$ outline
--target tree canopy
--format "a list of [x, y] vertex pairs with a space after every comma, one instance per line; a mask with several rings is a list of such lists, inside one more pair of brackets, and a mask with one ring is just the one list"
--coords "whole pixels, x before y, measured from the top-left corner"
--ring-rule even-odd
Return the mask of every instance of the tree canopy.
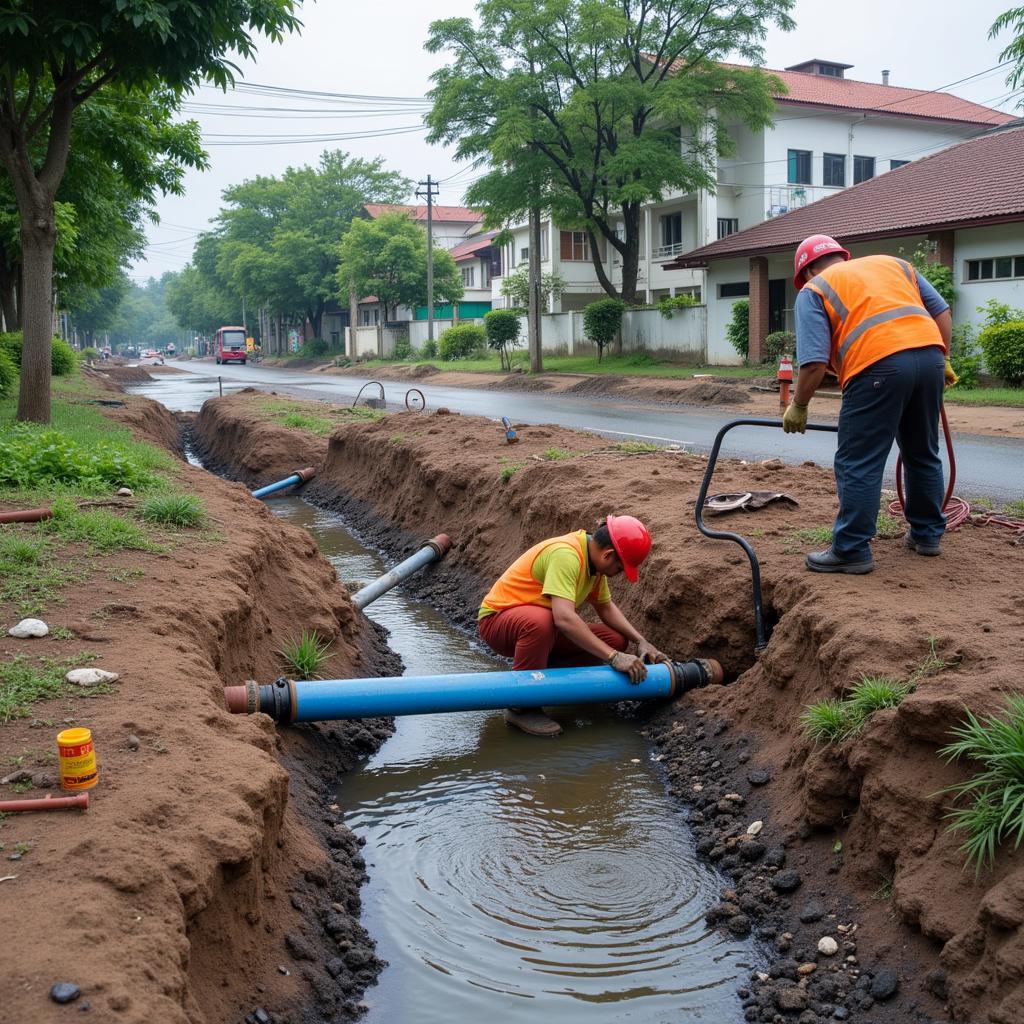
[[[990, 29], [989, 38], [994, 38], [1007, 29], [1012, 33], [1009, 43], [999, 55], [1002, 62], [1011, 61], [1012, 65], [1006, 82], [1015, 90], [1024, 83], [1024, 6], [1007, 10], [999, 16]], [[1024, 107], [1024, 96], [1016, 103], [1020, 107]]]
[[[737, 57], [754, 65], [763, 62], [762, 41], [770, 25], [790, 29], [792, 0], [549, 0], [541, 5], [494, 0], [480, 0], [477, 25], [467, 18], [449, 18], [432, 23], [426, 49], [451, 53], [451, 63], [434, 74], [429, 141], [454, 144], [457, 157], [492, 166], [467, 192], [467, 203], [487, 209], [489, 227], [524, 218], [530, 206], [549, 206], [558, 226], [587, 231], [595, 273], [607, 293], [635, 302], [640, 248], [640, 214], [643, 203], [661, 200], [670, 189], [686, 193], [715, 187], [717, 158], [733, 148], [726, 126], [739, 122], [755, 130], [772, 123], [773, 94], [782, 84], [755, 68], [722, 63]], [[607, 246], [616, 251], [622, 264], [622, 289], [616, 289], [605, 270], [603, 258]]]

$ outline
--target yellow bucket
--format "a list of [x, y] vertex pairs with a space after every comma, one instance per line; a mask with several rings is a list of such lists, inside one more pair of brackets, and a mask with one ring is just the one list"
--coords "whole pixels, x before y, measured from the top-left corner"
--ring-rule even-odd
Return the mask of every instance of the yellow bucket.
[[62, 789], [73, 791], [85, 790], [95, 786], [98, 781], [96, 758], [90, 729], [84, 728], [72, 728], [60, 732], [57, 737], [61, 784]]

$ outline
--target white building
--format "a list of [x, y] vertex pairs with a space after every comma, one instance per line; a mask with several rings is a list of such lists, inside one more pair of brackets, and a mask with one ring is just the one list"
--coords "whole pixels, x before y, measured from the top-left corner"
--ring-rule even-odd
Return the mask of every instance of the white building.
[[[681, 293], [705, 295], [702, 270], [669, 265], [683, 254], [833, 194], [1011, 120], [1010, 116], [948, 94], [889, 86], [886, 71], [880, 84], [846, 79], [850, 65], [814, 59], [778, 72], [767, 69], [781, 80], [785, 90], [776, 94], [776, 114], [772, 129], [752, 132], [740, 123], [728, 126], [736, 147], [734, 156], [718, 161], [718, 190], [687, 194], [669, 191], [661, 202], [646, 204], [642, 214], [638, 287], [647, 303]], [[547, 219], [542, 226], [542, 270], [557, 272], [569, 285], [560, 300], [552, 299], [550, 311], [578, 309], [604, 295], [593, 266], [586, 233], [560, 230]], [[502, 249], [501, 269], [504, 274], [528, 258], [528, 226], [515, 225], [513, 242]], [[616, 250], [602, 242], [600, 255], [607, 275], [617, 287], [621, 282], [621, 268]], [[500, 293], [501, 277], [492, 279], [492, 299], [495, 309], [507, 304]], [[687, 140], [680, 138], [681, 154]]]

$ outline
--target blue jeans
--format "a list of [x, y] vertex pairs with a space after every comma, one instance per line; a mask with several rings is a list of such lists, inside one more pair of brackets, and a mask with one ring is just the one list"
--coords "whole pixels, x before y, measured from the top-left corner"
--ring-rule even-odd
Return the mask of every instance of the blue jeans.
[[943, 469], [938, 450], [939, 419], [944, 387], [944, 354], [941, 348], [933, 346], [901, 351], [876, 362], [853, 378], [845, 387], [839, 419], [838, 446], [834, 467], [840, 507], [834, 526], [832, 548], [835, 555], [850, 562], [870, 560], [869, 540], [875, 535], [884, 467], [894, 439], [899, 447], [904, 464], [905, 512], [913, 539], [921, 544], [938, 544], [946, 528], [943, 512]]

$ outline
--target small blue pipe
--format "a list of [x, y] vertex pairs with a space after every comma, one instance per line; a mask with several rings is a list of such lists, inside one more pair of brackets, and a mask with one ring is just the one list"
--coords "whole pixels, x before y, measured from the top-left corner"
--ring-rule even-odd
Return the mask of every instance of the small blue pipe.
[[296, 681], [283, 679], [262, 687], [253, 681], [224, 689], [228, 708], [235, 713], [261, 711], [284, 723], [496, 709], [512, 706], [550, 706], [673, 698], [690, 689], [723, 680], [721, 666], [711, 660], [648, 665], [646, 678], [638, 684], [631, 684], [627, 675], [606, 665], [540, 670], [519, 670], [433, 676], [406, 676], [382, 678]]
[[251, 492], [252, 497], [260, 499], [298, 484], [306, 482], [316, 474], [312, 468], [306, 468], [295, 473], [287, 478], [257, 489]]

